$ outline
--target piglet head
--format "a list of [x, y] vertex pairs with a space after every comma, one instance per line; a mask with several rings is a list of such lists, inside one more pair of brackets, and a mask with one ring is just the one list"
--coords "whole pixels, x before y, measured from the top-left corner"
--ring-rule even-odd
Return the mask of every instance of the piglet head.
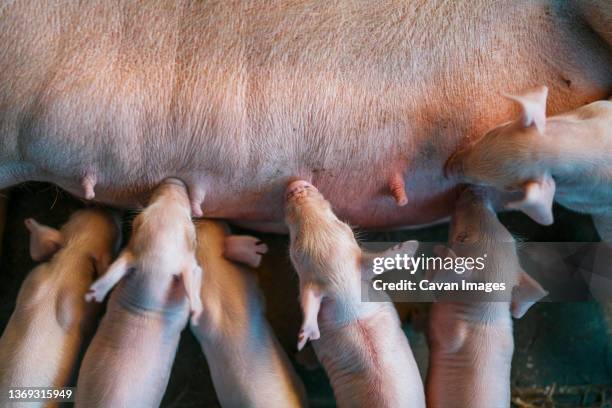
[[491, 282], [505, 282], [508, 288], [512, 288], [511, 312], [514, 317], [522, 317], [529, 307], [546, 295], [546, 291], [522, 269], [516, 249], [515, 240], [505, 227], [499, 221], [493, 208], [491, 191], [483, 187], [470, 186], [464, 189], [458, 200], [453, 214], [449, 236], [450, 249], [438, 249], [439, 256], [484, 258], [484, 269], [473, 268], [465, 273], [464, 277], [469, 280]]
[[[196, 242], [195, 227], [191, 220], [190, 204], [186, 186], [178, 179], [169, 179], [161, 184], [154, 192], [147, 206], [134, 220], [132, 227], [132, 234], [128, 245], [110, 267], [106, 276], [94, 283], [86, 299], [101, 301], [117, 282], [129, 271], [143, 272], [152, 279], [159, 279], [162, 286], [171, 278], [182, 280], [195, 320], [201, 312], [202, 307], [200, 298], [201, 270], [195, 258]], [[160, 302], [166, 294], [152, 294], [151, 296], [161, 296]]]
[[318, 190], [318, 189], [308, 182], [303, 180], [298, 180], [290, 183], [286, 189], [285, 214], [287, 224], [291, 227], [295, 227], [302, 223], [309, 223], [316, 219], [322, 217], [331, 221], [338, 220], [331, 210], [331, 206], [329, 203]]
[[88, 209], [75, 212], [65, 225], [59, 230], [40, 224], [33, 219], [26, 219], [25, 224], [30, 232], [30, 254], [34, 260], [41, 261], [48, 259], [62, 248], [74, 244], [75, 250], [89, 255], [93, 262], [97, 275], [103, 274], [107, 269], [119, 243], [120, 231], [118, 218], [107, 211], [99, 209]]
[[[313, 185], [303, 180], [298, 180], [289, 184], [286, 190], [285, 213], [285, 221], [290, 230], [291, 248], [291, 257], [298, 272], [308, 270], [316, 275], [327, 276], [342, 268], [340, 264], [348, 259], [358, 260], [360, 250], [350, 227], [338, 219], [332, 210], [331, 205]], [[337, 261], [338, 265], [334, 265]]]
[[449, 240], [452, 245], [459, 244], [475, 244], [482, 243], [489, 238], [493, 238], [498, 241], [509, 242], [514, 241], [511, 235], [506, 229], [498, 220], [494, 210], [494, 194], [490, 188], [482, 186], [469, 186], [463, 188], [456, 202], [451, 222], [449, 234]]
[[550, 190], [552, 177], [542, 168], [543, 162], [540, 157], [541, 150], [539, 146], [545, 131], [546, 121], [546, 101], [548, 89], [543, 86], [517, 96], [509, 95], [504, 96], [519, 105], [521, 113], [519, 118], [514, 121], [501, 125], [491, 130], [478, 140], [452, 154], [445, 164], [445, 175], [467, 183], [489, 186], [508, 191], [522, 190], [526, 199], [511, 204], [510, 208], [520, 209], [536, 221], [545, 225], [552, 223], [552, 198], [555, 189]]
[[132, 265], [141, 268], [148, 268], [151, 264], [157, 270], [174, 275], [178, 279], [182, 281], [192, 312], [193, 322], [196, 322], [202, 310], [200, 291], [202, 271], [197, 262], [195, 254], [197, 244], [195, 227], [191, 219], [190, 202], [186, 185], [180, 179], [170, 178], [161, 183], [154, 192], [148, 206], [134, 221], [132, 237], [126, 252], [127, 259], [133, 259]]
[[108, 211], [100, 209], [89, 209], [76, 212], [67, 224], [63, 226], [61, 231], [67, 242], [78, 237], [79, 245], [88, 251], [94, 264], [97, 276], [100, 276], [107, 271], [112, 260], [118, 251], [121, 239], [120, 219], [117, 215]]

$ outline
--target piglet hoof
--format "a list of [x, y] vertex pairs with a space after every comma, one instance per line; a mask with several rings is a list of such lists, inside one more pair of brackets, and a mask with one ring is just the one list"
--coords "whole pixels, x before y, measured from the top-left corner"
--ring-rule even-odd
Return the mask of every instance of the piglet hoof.
[[105, 290], [98, 285], [95, 284], [90, 287], [89, 291], [85, 294], [85, 300], [86, 302], [90, 302], [94, 301], [99, 303], [103, 302], [104, 298], [105, 298], [108, 291]]
[[300, 331], [298, 335], [298, 351], [301, 351], [309, 340], [316, 340], [320, 338], [320, 333], [318, 327], [315, 325], [304, 325]]
[[103, 300], [99, 298], [99, 294], [98, 294], [92, 289], [90, 289], [85, 295], [85, 301], [88, 302], [97, 301], [95, 302], [100, 302]]
[[224, 252], [223, 254], [227, 259], [245, 264], [251, 267], [256, 268], [260, 265], [262, 257], [268, 250], [267, 245], [256, 238], [251, 236], [242, 236], [234, 235], [226, 238], [224, 244]]

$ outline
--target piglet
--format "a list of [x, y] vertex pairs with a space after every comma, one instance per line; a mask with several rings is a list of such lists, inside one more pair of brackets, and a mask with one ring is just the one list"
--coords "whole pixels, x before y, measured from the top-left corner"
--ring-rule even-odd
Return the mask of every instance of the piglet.
[[201, 309], [199, 290], [201, 283], [201, 270], [195, 258], [196, 242], [195, 228], [191, 220], [189, 199], [185, 185], [178, 180], [170, 179], [162, 183], [153, 194], [149, 204], [134, 220], [132, 235], [127, 247], [110, 267], [108, 273], [93, 284], [87, 296], [89, 300], [102, 301], [110, 289], [118, 283], [109, 300], [107, 310], [87, 352], [79, 373], [75, 405], [83, 407], [158, 407], [166, 388], [181, 332], [187, 324], [190, 304], [194, 320], [198, 319]]
[[506, 96], [520, 105], [521, 114], [518, 119], [501, 125], [491, 130], [476, 142], [458, 151], [450, 157], [445, 168], [447, 175], [471, 183], [492, 186], [502, 190], [523, 190], [524, 198], [507, 204], [508, 208], [521, 210], [537, 222], [548, 225], [553, 223], [552, 204], [554, 198], [562, 205], [575, 211], [592, 214], [596, 226], [603, 240], [612, 242], [612, 172], [612, 101], [597, 101], [569, 112], [546, 118], [547, 88], [543, 86], [516, 96]]
[[198, 245], [197, 256], [200, 263], [206, 271], [202, 287], [203, 311], [197, 325], [190, 327], [201, 345], [207, 360], [218, 399], [223, 407], [294, 407], [307, 406], [303, 386], [267, 322], [264, 313], [264, 303], [253, 271], [225, 258], [232, 258], [256, 267], [267, 248], [255, 238], [246, 236], [229, 236], [226, 224], [217, 221], [203, 220], [197, 223]]
[[460, 298], [434, 303], [431, 308], [429, 333], [430, 359], [427, 386], [428, 407], [456, 408], [506, 408], [510, 406], [510, 371], [514, 345], [511, 315], [517, 318], [523, 316], [527, 309], [546, 294], [540, 285], [523, 271], [520, 266], [513, 237], [497, 219], [485, 188], [473, 187], [463, 191], [457, 203], [452, 219], [450, 234], [451, 249], [438, 251], [443, 257], [484, 257], [484, 268], [474, 267], [460, 275], [452, 271], [446, 272], [449, 276], [441, 276], [444, 270], [434, 274], [433, 279], [443, 281], [491, 282], [504, 283], [506, 290], [494, 293], [487, 299], [485, 293], [479, 293], [475, 299]]
[[[394, 307], [391, 302], [361, 302], [362, 290], [366, 291], [372, 275], [365, 272], [370, 266], [371, 254], [364, 253], [356, 242], [351, 228], [336, 217], [329, 203], [314, 186], [304, 181], [295, 181], [288, 185], [286, 199], [286, 222], [290, 231], [290, 255], [299, 277], [301, 304], [304, 320], [299, 336], [298, 350], [302, 348], [308, 340], [312, 340], [315, 352], [330, 377], [338, 405], [354, 407], [424, 407], [424, 395], [422, 382], [412, 353]], [[419, 245], [412, 241], [404, 244], [404, 250], [410, 257]]]
[[[85, 302], [84, 296], [94, 279], [106, 271], [111, 260], [118, 241], [119, 231], [117, 223], [108, 212], [91, 209], [75, 212], [60, 230], [41, 225], [31, 218], [24, 221], [31, 234], [30, 251], [34, 260], [49, 260], [35, 268], [26, 278], [19, 292], [15, 309], [0, 340], [0, 398], [3, 406], [12, 406], [5, 399], [9, 387], [67, 387], [77, 365], [78, 357], [85, 339], [89, 338], [96, 322], [98, 308]], [[43, 403], [23, 403], [26, 407], [43, 406]]]

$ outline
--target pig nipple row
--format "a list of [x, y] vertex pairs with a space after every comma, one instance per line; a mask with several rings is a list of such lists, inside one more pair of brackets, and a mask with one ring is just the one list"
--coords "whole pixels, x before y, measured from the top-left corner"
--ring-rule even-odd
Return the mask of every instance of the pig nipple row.
[[95, 198], [95, 193], [94, 188], [96, 184], [97, 181], [95, 176], [91, 174], [86, 174], [81, 180], [81, 185], [83, 189], [84, 194], [84, 198], [87, 200], [91, 200]]
[[406, 193], [404, 179], [403, 175], [400, 173], [396, 173], [392, 175], [392, 176], [389, 182], [389, 190], [391, 194], [398, 206], [404, 206], [408, 203], [408, 199]]

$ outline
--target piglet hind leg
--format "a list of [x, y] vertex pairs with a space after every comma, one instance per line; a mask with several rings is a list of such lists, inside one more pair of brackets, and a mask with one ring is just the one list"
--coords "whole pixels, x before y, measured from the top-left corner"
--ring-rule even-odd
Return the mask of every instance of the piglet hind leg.
[[258, 239], [252, 236], [242, 235], [233, 235], [227, 237], [225, 240], [223, 253], [224, 257], [230, 260], [245, 264], [256, 269], [260, 264], [263, 256], [268, 250], [267, 245]]
[[301, 292], [301, 305], [304, 317], [303, 323], [298, 336], [298, 350], [302, 350], [308, 340], [316, 340], [320, 338], [320, 333], [318, 325], [318, 316], [323, 295], [320, 289], [312, 284], [303, 288]]

